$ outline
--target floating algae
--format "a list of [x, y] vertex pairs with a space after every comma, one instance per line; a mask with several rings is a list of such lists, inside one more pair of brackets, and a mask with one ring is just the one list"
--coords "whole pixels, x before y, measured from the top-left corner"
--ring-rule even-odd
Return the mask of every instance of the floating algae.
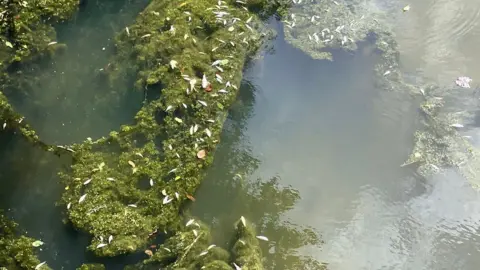
[[14, 222], [10, 221], [0, 212], [0, 269], [16, 270], [17, 269], [41, 269], [43, 270], [50, 269], [47, 264], [40, 262], [36, 255], [35, 239], [30, 238], [22, 235], [18, 236], [16, 228], [18, 226]]
[[[136, 116], [134, 125], [122, 126], [120, 131], [111, 133], [109, 137], [93, 142], [72, 145], [74, 162], [71, 173], [62, 173], [67, 188], [63, 198], [69, 219], [76, 228], [86, 231], [94, 236], [89, 249], [99, 256], [111, 256], [140, 250], [157, 231], [175, 232], [179, 228], [181, 208], [190, 202], [189, 196], [195, 192], [203, 177], [203, 169], [212, 162], [213, 155], [207, 154], [201, 160], [197, 156], [198, 151], [203, 150], [207, 153], [213, 153], [226, 115], [225, 109], [235, 100], [245, 59], [257, 49], [262, 42], [261, 33], [257, 30], [258, 18], [241, 3], [211, 1], [177, 2], [153, 1], [139, 16], [136, 23], [118, 36], [117, 45], [118, 53], [112, 64], [118, 68], [111, 72], [111, 80], [121, 79], [125, 74], [136, 74], [136, 88], [160, 98], [149, 98]], [[145, 190], [137, 188], [142, 178], [151, 179], [156, 183]], [[208, 134], [203, 132], [189, 133], [191, 125], [210, 130]], [[200, 83], [203, 77], [209, 78], [210, 84], [203, 87]], [[226, 59], [219, 70], [212, 62]], [[104, 242], [111, 234], [114, 240], [109, 243]], [[176, 60], [175, 69], [171, 68], [171, 60]], [[224, 80], [213, 80], [220, 75]], [[88, 185], [84, 185], [87, 179], [91, 179]], [[206, 91], [206, 86], [211, 87], [211, 91]]]

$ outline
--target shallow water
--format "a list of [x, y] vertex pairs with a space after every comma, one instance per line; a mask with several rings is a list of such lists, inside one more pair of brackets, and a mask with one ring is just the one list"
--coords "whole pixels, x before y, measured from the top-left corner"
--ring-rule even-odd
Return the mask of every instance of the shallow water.
[[[232, 109], [213, 165], [196, 197], [193, 213], [213, 225], [215, 239], [220, 244], [225, 243], [234, 222], [241, 214], [255, 222], [271, 210], [266, 203], [249, 204], [242, 196], [241, 179], [265, 181], [276, 176], [282, 186], [297, 190], [302, 198], [281, 218], [298, 224], [311, 226], [321, 232], [326, 243], [321, 247], [305, 247], [301, 252], [329, 263], [331, 269], [347, 270], [368, 269], [475, 269], [480, 262], [477, 234], [480, 217], [480, 195], [453, 170], [425, 181], [420, 180], [407, 168], [400, 167], [410, 152], [418, 117], [418, 102], [406, 93], [387, 92], [375, 87], [373, 68], [378, 59], [369, 42], [362, 43], [356, 53], [333, 51], [334, 62], [315, 61], [283, 41], [280, 24], [274, 24], [280, 34], [273, 44], [274, 52], [252, 63], [245, 71], [245, 79], [239, 99]], [[131, 21], [146, 2], [137, 0], [104, 7], [88, 6], [74, 23], [60, 28], [59, 39], [69, 45], [68, 53], [42, 71], [41, 90], [31, 101], [15, 104], [21, 113], [25, 114], [43, 139], [51, 143], [69, 143], [102, 136], [130, 121], [143, 99], [143, 93], [134, 93], [125, 105], [122, 100], [94, 103], [96, 94], [105, 97], [100, 83], [89, 79], [107, 64], [113, 35]], [[56, 171], [69, 161], [46, 154], [7, 134], [2, 137], [1, 179], [13, 179], [2, 182], [0, 206], [34, 237], [41, 238], [46, 244], [41, 256], [55, 269], [73, 269], [86, 261], [96, 261], [83, 250], [90, 239], [61, 224], [61, 210], [53, 206], [60, 193]], [[432, 0], [411, 4], [411, 11], [395, 15], [397, 40], [400, 44], [401, 60], [405, 70], [448, 85], [460, 74], [474, 77], [479, 68], [474, 49], [480, 35], [478, 20], [480, 2], [470, 0], [456, 1]], [[120, 269], [126, 263], [145, 257], [135, 255], [106, 261], [110, 269]], [[262, 228], [260, 232], [272, 239], [281, 239], [283, 235], [272, 229]], [[385, 0], [385, 8], [401, 8], [406, 3]], [[284, 264], [275, 269], [288, 269]], [[268, 201], [276, 198], [262, 198]]]

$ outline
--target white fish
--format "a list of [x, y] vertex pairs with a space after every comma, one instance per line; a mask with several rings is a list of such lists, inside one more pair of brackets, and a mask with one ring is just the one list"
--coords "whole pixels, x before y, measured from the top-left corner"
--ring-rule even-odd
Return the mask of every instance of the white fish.
[[209, 246], [208, 245], [207, 250], [209, 250], [214, 247], [217, 247], [215, 246], [217, 245], [213, 244]]
[[250, 17], [246, 20], [246, 22], [247, 24], [251, 22], [253, 18], [253, 16], [252, 16]]
[[171, 250], [169, 248], [163, 247], [163, 249], [169, 252], [171, 252]]
[[264, 236], [256, 236], [257, 239], [264, 241], [268, 241], [268, 238]]
[[202, 81], [202, 88], [204, 88], [204, 89], [208, 87], [209, 83], [205, 74], [203, 74]]
[[224, 89], [221, 89], [216, 92], [220, 93], [224, 93], [225, 94], [229, 92]]
[[111, 243], [113, 239], [113, 235], [110, 235], [108, 238], [108, 243], [110, 244]]
[[392, 71], [388, 70], [382, 75], [385, 76], [391, 73], [391, 72]]
[[195, 220], [194, 219], [190, 219], [186, 224], [187, 227], [193, 224]]
[[8, 123], [4, 122], [3, 127], [3, 129], [5, 129], [7, 124]]
[[173, 150], [173, 148], [171, 144], [168, 145], [169, 150]]
[[161, 192], [163, 196], [167, 196], [166, 190], [164, 188]]
[[51, 42], [50, 42], [46, 45], [49, 46], [57, 44], [57, 41], [53, 41]]
[[198, 236], [198, 232], [196, 230], [192, 230], [193, 233], [196, 238]]
[[130, 32], [128, 27], [125, 28], [125, 29], [128, 36], [130, 36]]
[[193, 91], [195, 89], [196, 79], [193, 79], [189, 80], [191, 90]]
[[202, 105], [206, 107], [207, 105], [208, 104], [204, 101], [200, 100], [197, 101]]
[[137, 208], [137, 205], [135, 204], [128, 204], [129, 207]]
[[243, 240], [239, 240], [240, 243], [244, 245], [245, 245], [245, 242]]
[[223, 79], [219, 74], [215, 74], [216, 78], [216, 79], [219, 83], [223, 83]]
[[153, 186], [154, 184], [153, 179], [150, 179], [150, 186]]
[[450, 125], [452, 127], [458, 128], [462, 128], [465, 126], [463, 125], [458, 123], [455, 123]]
[[67, 209], [70, 209], [71, 207], [71, 203], [68, 203], [67, 205]]
[[244, 226], [246, 227], [246, 221], [244, 217], [242, 215], [241, 218], [240, 218], [243, 225]]
[[115, 179], [111, 177], [110, 177], [105, 178], [109, 181], [115, 181]]
[[39, 263], [39, 264], [35, 266], [35, 270], [37, 270], [41, 268], [42, 266], [46, 264], [46, 261], [45, 261], [41, 263]]
[[177, 192], [175, 192], [175, 196], [177, 199], [178, 201], [180, 198], [179, 193]]
[[165, 111], [166, 112], [167, 112], [173, 108], [174, 107], [170, 105], [168, 106], [167, 107]]
[[177, 171], [177, 168], [173, 169], [168, 172], [169, 174]]
[[214, 123], [215, 121], [216, 120], [210, 119], [208, 119], [207, 122]]
[[208, 254], [208, 250], [206, 251], [204, 251], [199, 254], [199, 256], [203, 256], [207, 254]]
[[210, 136], [211, 138], [212, 134], [211, 131], [207, 128], [206, 130], [205, 128], [205, 132], [209, 138]]
[[198, 131], [199, 126], [196, 124], [194, 126], [194, 131], [193, 129], [194, 133]]
[[100, 248], [107, 246], [107, 244], [103, 243], [100, 244], [96, 246], [98, 247], [96, 247], [97, 249]]
[[241, 270], [242, 268], [235, 263], [233, 263], [233, 264], [235, 268], [235, 270]]
[[85, 199], [87, 195], [88, 194], [85, 194], [81, 196], [79, 200], [79, 203], [83, 202]]
[[167, 195], [163, 200], [163, 204], [167, 204], [171, 202], [173, 199], [174, 198], [171, 198]]
[[85, 185], [89, 184], [92, 180], [92, 178], [88, 179], [82, 184]]
[[189, 131], [190, 135], [193, 135], [194, 131], [194, 126], [191, 126]]

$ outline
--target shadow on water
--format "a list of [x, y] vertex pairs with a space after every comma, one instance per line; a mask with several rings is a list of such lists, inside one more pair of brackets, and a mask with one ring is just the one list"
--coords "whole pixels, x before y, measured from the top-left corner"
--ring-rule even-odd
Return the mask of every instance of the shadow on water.
[[86, 1], [72, 21], [56, 27], [58, 44], [66, 44], [66, 49], [62, 50], [52, 59], [48, 59], [22, 67], [13, 76], [17, 75], [21, 83], [11, 87], [7, 93], [9, 98], [19, 112], [25, 115], [27, 119], [43, 140], [48, 143], [65, 144], [84, 140], [88, 137], [97, 138], [107, 134], [112, 130], [118, 129], [121, 124], [132, 122], [134, 114], [138, 111], [142, 104], [144, 93], [133, 91], [133, 81], [128, 78], [122, 78], [121, 82], [111, 86], [107, 75], [114, 67], [108, 62], [114, 51], [114, 39], [115, 33], [121, 32], [147, 4], [148, 0], [112, 0], [110, 1]]

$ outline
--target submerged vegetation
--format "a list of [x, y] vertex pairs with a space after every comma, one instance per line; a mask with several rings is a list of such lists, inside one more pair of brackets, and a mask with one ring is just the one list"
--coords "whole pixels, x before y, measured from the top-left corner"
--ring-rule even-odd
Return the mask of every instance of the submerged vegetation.
[[14, 222], [10, 221], [0, 212], [0, 269], [16, 270], [23, 269], [40, 269], [44, 270], [51, 269], [44, 263], [42, 264], [36, 256], [36, 250], [42, 243], [31, 238], [22, 235], [18, 236], [17, 226]]
[[[104, 70], [113, 90], [125, 77], [135, 77], [135, 91], [145, 91], [146, 98], [132, 125], [126, 125], [95, 142], [89, 139], [82, 143], [53, 147], [45, 145], [46, 151], [63, 150], [74, 158], [71, 170], [60, 173], [66, 188], [62, 200], [69, 222], [77, 229], [88, 232], [94, 237], [88, 249], [98, 256], [112, 256], [144, 250], [149, 259], [133, 267], [137, 269], [152, 266], [170, 269], [192, 269], [203, 267], [222, 269], [263, 269], [265, 261], [258, 241], [269, 241], [266, 236], [256, 236], [257, 227], [242, 217], [237, 223], [232, 246], [227, 249], [210, 245], [212, 239], [209, 226], [190, 218], [185, 208], [195, 200], [195, 194], [213, 157], [228, 110], [237, 97], [244, 64], [260, 47], [268, 36], [260, 20], [284, 11], [286, 1], [163, 1], [157, 0], [151, 2], [138, 17], [135, 24], [129, 26], [117, 36], [115, 54], [108, 69]], [[35, 17], [19, 24], [40, 31], [34, 33], [39, 39], [17, 31], [13, 36], [5, 34], [5, 47], [13, 52], [3, 60], [5, 68], [2, 84], [6, 88], [18, 89], [25, 80], [20, 67], [45, 57], [54, 57], [56, 49], [65, 47], [56, 43], [54, 29], [49, 25], [68, 18], [77, 7], [77, 1], [64, 2], [60, 7], [47, 5], [46, 1], [32, 3], [14, 2], [25, 9], [11, 9], [6, 12], [36, 12]], [[104, 269], [100, 264], [84, 264], [78, 269]], [[32, 142], [42, 144], [33, 132]], [[5, 100], [5, 109], [13, 111]], [[311, 239], [310, 244], [319, 242]]]

